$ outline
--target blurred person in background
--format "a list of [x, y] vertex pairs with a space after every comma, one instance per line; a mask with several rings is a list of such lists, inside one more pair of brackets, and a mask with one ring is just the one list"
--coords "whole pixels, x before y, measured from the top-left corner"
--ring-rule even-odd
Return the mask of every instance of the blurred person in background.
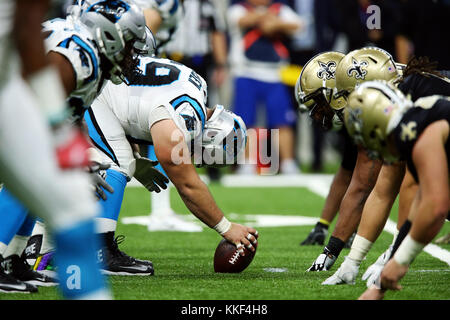
[[[226, 27], [218, 8], [214, 1], [210, 0], [185, 0], [183, 4], [184, 8], [184, 15], [180, 22], [171, 42], [167, 44], [166, 51], [167, 57], [183, 64], [193, 69], [207, 81], [209, 88], [219, 89], [224, 83], [227, 77], [227, 48]], [[216, 181], [220, 179], [220, 170], [212, 167], [207, 169], [208, 176], [211, 180]], [[211, 94], [207, 99], [211, 101]]]
[[395, 40], [397, 61], [404, 64], [408, 63], [413, 56], [419, 57], [424, 56], [429, 57], [431, 61], [439, 61], [437, 68], [439, 70], [450, 70], [450, 44], [443, 35], [443, 31], [448, 30], [448, 19], [450, 16], [450, 1], [446, 0], [423, 1], [417, 0], [396, 0], [395, 2], [401, 6], [398, 10], [402, 13], [398, 30]]
[[389, 52], [395, 52], [395, 41], [403, 12], [397, 1], [377, 0], [347, 0], [343, 1], [338, 1], [335, 5], [340, 31], [346, 35], [348, 43], [348, 51], [367, 46], [375, 46], [383, 49]]
[[[248, 0], [232, 5], [227, 12], [227, 18], [231, 41], [230, 55], [229, 59], [231, 71], [234, 78], [234, 92], [233, 111], [242, 117], [248, 128], [254, 128], [257, 124], [257, 107], [262, 103], [266, 109], [266, 122], [268, 129], [279, 129], [279, 136], [280, 172], [284, 174], [293, 174], [299, 171], [294, 154], [295, 135], [292, 126], [297, 121], [296, 113], [292, 105], [291, 94], [286, 86], [281, 81], [281, 68], [289, 61], [289, 52], [284, 41], [302, 30], [303, 21], [289, 6], [269, 0]], [[256, 172], [256, 165], [250, 164], [241, 165], [238, 168], [237, 172], [241, 174], [252, 174]], [[249, 141], [249, 145], [255, 142]]]

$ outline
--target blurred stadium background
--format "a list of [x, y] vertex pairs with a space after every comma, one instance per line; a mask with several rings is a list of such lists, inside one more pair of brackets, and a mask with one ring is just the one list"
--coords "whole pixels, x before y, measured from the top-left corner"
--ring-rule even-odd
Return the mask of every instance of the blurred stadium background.
[[[339, 137], [333, 132], [324, 133], [313, 126], [307, 114], [300, 114], [294, 127], [296, 139], [294, 154], [302, 172], [302, 176], [251, 178], [229, 178], [230, 169], [225, 169], [222, 181], [210, 184], [212, 192], [223, 212], [237, 221], [258, 227], [261, 237], [257, 255], [249, 268], [239, 275], [214, 274], [212, 264], [215, 247], [220, 239], [214, 231], [205, 228], [202, 233], [148, 232], [144, 223], [150, 207], [150, 197], [147, 191], [134, 182], [127, 188], [117, 234], [125, 234], [127, 238], [122, 247], [127, 253], [138, 258], [151, 259], [155, 265], [155, 277], [112, 277], [112, 286], [117, 299], [165, 299], [169, 300], [190, 299], [251, 299], [258, 300], [271, 299], [298, 300], [356, 299], [365, 289], [365, 283], [359, 277], [355, 286], [324, 287], [319, 284], [333, 273], [337, 267], [328, 272], [312, 273], [305, 272], [320, 251], [322, 246], [299, 247], [299, 242], [305, 238], [318, 218], [332, 177], [339, 165], [341, 157]], [[450, 69], [450, 43], [443, 35], [450, 16], [450, 0], [286, 0], [281, 2], [291, 7], [305, 22], [304, 29], [286, 43], [291, 54], [291, 62], [283, 71], [283, 80], [293, 93], [293, 87], [304, 63], [316, 53], [328, 50], [346, 52], [367, 45], [374, 45], [389, 51], [398, 62], [405, 63], [414, 55], [426, 55], [439, 62], [439, 69]], [[421, 254], [404, 280], [405, 290], [389, 294], [386, 299], [415, 299], [450, 300], [449, 245], [441, 245], [440, 259], [427, 253]], [[232, 76], [229, 72], [220, 87], [210, 84], [210, 104], [219, 103], [231, 107], [233, 94]], [[388, 227], [362, 264], [360, 275], [393, 240]], [[216, 9], [215, 13], [225, 27], [224, 31], [229, 45], [226, 12], [230, 5], [239, 1], [211, 0]], [[41, 288], [38, 296], [3, 295], [1, 299], [57, 299], [56, 288]], [[366, 23], [372, 14], [366, 10], [372, 5], [379, 6], [381, 14], [381, 29], [368, 29]], [[188, 216], [188, 212], [175, 190], [171, 187], [171, 204], [174, 211]], [[62, 16], [68, 1], [56, 1], [50, 17]], [[251, 289], [244, 291], [239, 289], [243, 281], [251, 282]], [[258, 125], [264, 127], [264, 112], [258, 115]], [[450, 227], [447, 223], [438, 236], [450, 233]], [[340, 265], [348, 249], [344, 249], [335, 266]], [[396, 221], [397, 206], [393, 206], [391, 221]], [[203, 179], [210, 181], [209, 173], [200, 169]], [[214, 71], [213, 62], [207, 66], [209, 74]], [[198, 35], [193, 31], [191, 35], [194, 39]]]

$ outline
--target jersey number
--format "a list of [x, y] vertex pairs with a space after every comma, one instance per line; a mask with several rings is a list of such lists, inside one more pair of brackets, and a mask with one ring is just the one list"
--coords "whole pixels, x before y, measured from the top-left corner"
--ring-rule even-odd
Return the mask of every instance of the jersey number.
[[129, 81], [131, 85], [150, 86], [158, 86], [167, 85], [177, 81], [181, 72], [177, 67], [167, 64], [156, 62], [152, 62], [147, 64], [145, 68], [145, 72], [143, 74], [139, 74], [135, 73]]

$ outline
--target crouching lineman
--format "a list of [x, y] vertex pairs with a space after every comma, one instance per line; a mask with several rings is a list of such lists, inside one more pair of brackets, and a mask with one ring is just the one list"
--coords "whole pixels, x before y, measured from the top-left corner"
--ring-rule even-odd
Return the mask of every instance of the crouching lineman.
[[[60, 95], [63, 102], [66, 95], [73, 112], [72, 117], [77, 119], [99, 94], [107, 79], [118, 83], [122, 81], [122, 71], [133, 70], [137, 65], [136, 52], [150, 48], [146, 42], [147, 35], [144, 16], [138, 9], [122, 1], [115, 1], [111, 3], [100, 1], [92, 5], [78, 17], [69, 16], [66, 20], [57, 19], [44, 23], [44, 33], [48, 52], [47, 57], [58, 69], [62, 79], [63, 87]], [[97, 243], [86, 233], [94, 227], [92, 223], [69, 233], [67, 231], [71, 224], [78, 223], [80, 219], [87, 219], [86, 214], [90, 214], [90, 220], [97, 213], [94, 199], [83, 198], [91, 189], [87, 184], [84, 191], [77, 190], [83, 186], [70, 176], [71, 181], [58, 183], [59, 180], [52, 181], [52, 188], [39, 187], [43, 192], [55, 198], [62, 192], [67, 192], [69, 208], [47, 208], [53, 201], [42, 200], [39, 206], [28, 205], [27, 201], [19, 197], [30, 209], [41, 213], [43, 204], [50, 203], [44, 208], [49, 212], [55, 212], [55, 217], [42, 215], [53, 230], [64, 229], [61, 239], [55, 236], [57, 246], [63, 249], [64, 241], [69, 241], [66, 245], [72, 248], [79, 243], [82, 247], [78, 248], [81, 267], [85, 267], [83, 259], [90, 263]], [[54, 129], [54, 138], [60, 168], [67, 169], [87, 163], [84, 152], [76, 153], [77, 148], [66, 148], [64, 143], [66, 140], [85, 141], [81, 134], [73, 136], [70, 124], [66, 123], [68, 110], [63, 110], [59, 113], [47, 107], [50, 121]], [[58, 269], [64, 292], [66, 286], [66, 260], [66, 256], [71, 254], [71, 250], [63, 251], [55, 255], [56, 261], [60, 260]], [[93, 275], [91, 279], [84, 279], [81, 285], [83, 290], [70, 290], [64, 293], [73, 297], [79, 295], [99, 283]], [[43, 105], [48, 101], [45, 82], [38, 78], [33, 84]], [[65, 217], [79, 208], [86, 212], [82, 215]], [[36, 154], [31, 157], [23, 155], [14, 158], [35, 160]], [[12, 184], [6, 184], [15, 195], [19, 194]], [[25, 216], [26, 210], [22, 207], [14, 211]], [[87, 246], [77, 237], [86, 238], [92, 246]], [[20, 255], [24, 246], [17, 246], [15, 254]], [[2, 233], [9, 228], [2, 220]], [[47, 80], [52, 74], [48, 72], [42, 76]], [[98, 271], [96, 263], [88, 265]], [[22, 191], [30, 189], [22, 185]], [[6, 116], [1, 119], [15, 119]], [[86, 146], [80, 143], [83, 151]], [[15, 222], [25, 220], [11, 219]], [[14, 225], [16, 231], [21, 227]], [[1, 128], [9, 128], [7, 124]], [[66, 175], [72, 174], [70, 169]], [[38, 183], [41, 179], [33, 179]], [[13, 266], [12, 274], [15, 275]], [[32, 163], [26, 166], [32, 167]]]
[[441, 228], [449, 211], [449, 157], [450, 145], [449, 140], [450, 100], [441, 96], [431, 96], [419, 99], [414, 104], [408, 99], [395, 87], [385, 82], [374, 81], [363, 84], [350, 95], [348, 101], [349, 106], [345, 111], [345, 124], [349, 133], [357, 143], [364, 146], [374, 158], [380, 158], [387, 162], [394, 163], [400, 161], [406, 161], [409, 170], [419, 186], [409, 213], [409, 217], [412, 221], [411, 229], [393, 256], [385, 266], [375, 286], [369, 289], [361, 298], [366, 299], [381, 299], [384, 295], [384, 290], [401, 290], [399, 282], [405, 275], [409, 266], [426, 245], [431, 242]]
[[129, 141], [142, 144], [153, 144], [157, 159], [190, 211], [205, 224], [219, 232], [224, 238], [238, 246], [244, 245], [253, 250], [252, 243], [256, 244], [256, 229], [229, 222], [216, 204], [206, 185], [202, 182], [191, 160], [191, 151], [194, 151], [194, 163], [199, 164], [199, 157], [207, 165], [225, 165], [235, 163], [238, 155], [245, 148], [246, 138], [246, 128], [241, 118], [220, 106], [211, 109], [206, 107], [207, 90], [206, 83], [198, 74], [184, 65], [165, 59], [145, 57], [140, 59], [140, 71], [127, 75], [128, 86], [124, 84], [118, 86], [108, 83], [100, 96], [85, 113], [85, 118], [93, 144], [97, 147], [103, 157], [101, 161], [111, 164], [111, 168], [107, 170], [106, 181], [114, 187], [114, 194], [107, 193], [107, 200], [103, 202], [104, 208], [103, 216], [99, 218], [98, 225], [106, 241], [106, 246], [99, 255], [105, 259], [106, 272], [113, 274], [131, 275], [152, 274], [153, 270], [150, 265], [145, 266], [141, 261], [134, 262], [120, 254], [114, 239], [114, 234], [126, 184], [133, 176], [151, 191], [159, 188], [155, 183], [164, 186], [165, 181], [161, 181], [154, 172], [148, 175], [147, 170], [152, 168], [153, 163], [139, 156], [133, 149]]
[[[394, 80], [399, 76], [395, 63], [391, 55], [382, 49], [371, 47], [368, 47], [353, 51], [344, 56], [335, 52], [328, 52], [317, 55], [306, 64], [297, 82], [296, 93], [299, 103], [307, 107], [310, 111], [310, 115], [315, 121], [319, 121], [324, 128], [329, 129], [333, 126], [342, 126], [342, 113], [346, 106], [346, 95], [353, 90], [356, 85], [362, 82], [375, 79]], [[350, 150], [332, 184], [323, 213], [327, 210], [334, 215], [339, 208], [339, 216], [334, 230], [326, 246], [307, 271], [317, 271], [330, 270], [346, 243], [357, 229], [365, 203], [375, 184], [382, 165], [382, 161], [370, 159], [366, 151], [353, 145], [347, 136], [348, 151]], [[340, 73], [348, 74], [344, 81], [339, 81]], [[345, 70], [339, 73], [339, 69]]]

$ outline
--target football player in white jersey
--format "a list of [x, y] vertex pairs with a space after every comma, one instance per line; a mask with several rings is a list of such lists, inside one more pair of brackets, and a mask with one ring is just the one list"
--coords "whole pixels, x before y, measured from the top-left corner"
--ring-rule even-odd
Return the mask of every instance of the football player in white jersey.
[[[177, 0], [159, 1], [153, 0], [137, 0], [136, 3], [143, 11], [146, 18], [146, 23], [155, 35], [156, 41], [156, 52], [158, 56], [161, 56], [176, 30], [184, 14], [183, 5], [183, 0]], [[170, 202], [170, 190], [167, 189], [157, 193], [151, 192], [151, 208], [147, 227], [149, 231], [171, 231], [194, 232], [201, 232], [203, 229], [198, 224], [185, 220], [182, 215], [177, 214], [172, 210]], [[148, 146], [148, 157], [152, 160], [157, 160], [155, 154], [153, 145]], [[164, 173], [160, 165], [156, 167]]]
[[[109, 296], [105, 288], [104, 281], [99, 272], [93, 253], [98, 247], [93, 231], [94, 227], [92, 219], [97, 212], [97, 206], [89, 191], [88, 178], [75, 170], [70, 170], [59, 173], [56, 164], [63, 169], [78, 167], [87, 163], [86, 149], [58, 148], [59, 139], [71, 140], [73, 135], [69, 126], [63, 124], [67, 114], [64, 110], [46, 107], [46, 114], [58, 134], [54, 135], [57, 157], [44, 157], [42, 150], [34, 150], [32, 159], [27, 155], [30, 151], [27, 142], [37, 139], [35, 135], [24, 140], [22, 153], [13, 151], [11, 134], [19, 129], [15, 123], [16, 129], [7, 123], [3, 126], [1, 151], [10, 146], [8, 153], [2, 152], [0, 159], [2, 179], [11, 191], [33, 212], [40, 214], [53, 230], [57, 250], [55, 254], [59, 262], [58, 270], [64, 296], [73, 298], [88, 297], [100, 298]], [[119, 83], [122, 78], [122, 72], [136, 67], [136, 52], [147, 50], [146, 41], [147, 34], [143, 14], [136, 8], [122, 1], [100, 1], [91, 5], [80, 17], [79, 21], [61, 20], [51, 22], [45, 26], [47, 41], [47, 58], [59, 69], [64, 89], [60, 88], [59, 102], [64, 105], [64, 97], [68, 94], [74, 117], [80, 116], [84, 110], [100, 92], [106, 79]], [[52, 74], [30, 81], [40, 103], [45, 106], [50, 99], [48, 89], [42, 79], [47, 80]], [[2, 119], [12, 120], [15, 114], [6, 106], [14, 103], [14, 99], [20, 99], [14, 91], [4, 89], [2, 93]], [[73, 261], [72, 250], [64, 250], [65, 245], [71, 248], [78, 242], [82, 248], [75, 250], [77, 261]], [[41, 179], [31, 179], [31, 183], [26, 184], [23, 177], [32, 167], [41, 172], [29, 174], [26, 181], [30, 183], [30, 177], [41, 177]], [[69, 281], [64, 281], [74, 273], [78, 284], [72, 286]], [[33, 163], [25, 164], [28, 171], [23, 169], [23, 163], [16, 159], [28, 159]], [[42, 186], [42, 172], [48, 173], [48, 182]], [[83, 141], [83, 136], [76, 130], [75, 140]], [[51, 155], [51, 146], [49, 142], [43, 148]], [[39, 136], [46, 136], [44, 128], [40, 128]], [[19, 101], [20, 105], [30, 104], [30, 101]], [[48, 198], [49, 194], [54, 201], [39, 200]], [[43, 166], [45, 170], [36, 165], [36, 161]], [[49, 136], [41, 139], [50, 142]], [[22, 184], [17, 183], [19, 175], [21, 179]], [[28, 185], [35, 186], [36, 192]], [[22, 110], [21, 114], [31, 114]], [[16, 166], [21, 166], [19, 174]], [[93, 296], [94, 292], [103, 294]], [[17, 81], [16, 87], [22, 85]], [[22, 140], [14, 142], [19, 145]]]
[[[91, 139], [103, 156], [102, 161], [111, 163], [111, 168], [107, 170], [106, 181], [114, 186], [114, 194], [108, 194], [104, 209], [110, 213], [109, 218], [103, 218], [98, 223], [107, 242], [102, 254], [106, 261], [106, 271], [111, 274], [149, 274], [140, 263], [126, 263], [125, 259], [119, 260], [114, 252], [118, 249], [113, 240], [125, 186], [128, 180], [133, 176], [147, 186], [143, 164], [147, 161], [134, 152], [129, 141], [154, 145], [157, 158], [188, 208], [198, 218], [208, 226], [218, 231], [223, 237], [239, 246], [245, 245], [252, 251], [252, 243], [256, 243], [256, 229], [228, 222], [216, 204], [206, 185], [201, 181], [191, 160], [191, 152], [194, 151], [194, 163], [221, 164], [234, 163], [240, 151], [245, 148], [246, 128], [241, 118], [220, 106], [210, 109], [205, 106], [207, 94], [206, 82], [190, 68], [170, 60], [146, 57], [140, 59], [141, 73], [133, 73], [127, 77], [130, 86], [108, 83], [100, 96], [85, 113], [85, 118]], [[149, 189], [154, 190], [152, 177]]]
[[[75, 170], [63, 171], [58, 167], [58, 159], [55, 154], [53, 137], [48, 123], [54, 124], [58, 119], [64, 118], [65, 96], [58, 74], [53, 64], [48, 64], [40, 32], [40, 25], [47, 10], [48, 1], [19, 1], [1, 1], [0, 6], [1, 21], [0, 42], [0, 52], [2, 67], [0, 82], [0, 178], [17, 198], [36, 214], [47, 220], [52, 228], [57, 245], [62, 293], [67, 298], [108, 298], [110, 294], [93, 257], [95, 241], [92, 217], [96, 214], [97, 207], [88, 189], [89, 180], [86, 175]], [[3, 269], [0, 273], [0, 292], [37, 292], [36, 287], [17, 280], [13, 276], [4, 274]], [[73, 246], [72, 241], [76, 242], [86, 239], [83, 251]], [[75, 155], [80, 153], [72, 149], [69, 141], [66, 150]], [[4, 244], [0, 246], [0, 254], [4, 254], [7, 248]], [[69, 276], [74, 276], [75, 283], [68, 282]]]

